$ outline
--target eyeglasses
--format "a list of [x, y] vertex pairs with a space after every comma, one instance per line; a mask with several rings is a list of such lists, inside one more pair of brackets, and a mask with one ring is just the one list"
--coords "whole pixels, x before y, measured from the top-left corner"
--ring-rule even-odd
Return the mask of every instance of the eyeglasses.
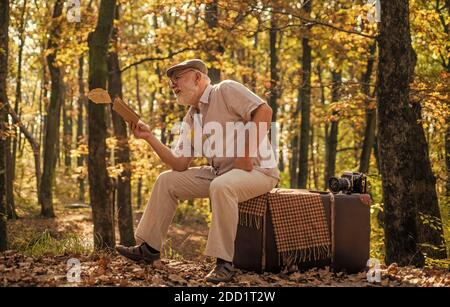
[[194, 71], [195, 71], [194, 69], [191, 69], [187, 70], [178, 74], [169, 80], [171, 85], [172, 85], [178, 82], [181, 77], [189, 72]]

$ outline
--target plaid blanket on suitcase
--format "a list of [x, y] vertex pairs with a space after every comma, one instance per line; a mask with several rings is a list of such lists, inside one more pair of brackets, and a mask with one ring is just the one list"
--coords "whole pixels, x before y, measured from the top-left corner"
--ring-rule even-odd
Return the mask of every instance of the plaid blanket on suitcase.
[[311, 193], [307, 191], [283, 189], [275, 189], [270, 192], [239, 204], [239, 224], [249, 227], [252, 227], [264, 232], [264, 219], [267, 208], [269, 208], [274, 228], [275, 238], [279, 258], [283, 265], [289, 265], [300, 262], [314, 261], [331, 257], [331, 243], [330, 234], [326, 220], [323, 205], [319, 194]]

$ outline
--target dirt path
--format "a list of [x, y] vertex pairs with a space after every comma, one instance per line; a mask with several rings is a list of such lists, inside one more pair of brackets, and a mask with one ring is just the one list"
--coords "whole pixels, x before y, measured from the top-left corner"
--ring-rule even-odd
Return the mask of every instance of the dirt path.
[[[25, 256], [11, 251], [0, 256], [0, 286], [7, 286], [216, 286], [204, 281], [204, 277], [212, 267], [211, 263], [165, 259], [151, 266], [140, 263], [135, 263], [113, 254], [95, 254], [82, 256], [64, 255], [52, 257], [44, 257], [37, 259]], [[273, 274], [269, 273], [259, 274], [248, 272], [238, 271], [232, 282], [217, 286], [233, 286], [244, 287], [251, 286], [314, 287], [321, 286], [326, 287], [333, 286], [342, 287], [346, 286], [361, 287], [431, 286], [450, 287], [450, 273], [440, 270], [416, 269], [408, 267], [402, 268], [392, 267], [381, 269], [381, 283], [368, 283], [365, 273], [347, 275], [342, 273], [334, 274], [325, 269], [316, 269], [303, 273], [298, 272]], [[72, 258], [79, 259], [80, 269], [80, 282], [69, 282], [71, 277], [75, 281], [77, 276], [73, 266], [68, 266], [68, 261]]]
[[[213, 266], [213, 259], [203, 256], [201, 252], [206, 242], [207, 225], [186, 222], [181, 225], [176, 223], [171, 226], [161, 260], [152, 266], [126, 260], [114, 253], [93, 253], [50, 255], [31, 257], [12, 250], [0, 255], [0, 286], [215, 286], [204, 281], [206, 275]], [[288, 286], [297, 287], [326, 286], [388, 287], [405, 286], [450, 286], [450, 274], [448, 270], [426, 269], [417, 269], [410, 267], [398, 268], [395, 264], [388, 267], [381, 266], [381, 283], [368, 283], [366, 273], [350, 275], [342, 273], [333, 273], [326, 269], [316, 269], [305, 272], [283, 272], [276, 274], [267, 273], [259, 274], [238, 270], [232, 282], [218, 286]], [[57, 219], [44, 219], [28, 217], [9, 223], [11, 239], [23, 238], [23, 240], [35, 236], [46, 230], [56, 237], [72, 232], [91, 241], [93, 228], [89, 209], [57, 211]], [[69, 282], [73, 267], [67, 264], [72, 257], [80, 266], [80, 282]], [[135, 221], [141, 217], [137, 213]], [[14, 242], [18, 247], [22, 242]]]

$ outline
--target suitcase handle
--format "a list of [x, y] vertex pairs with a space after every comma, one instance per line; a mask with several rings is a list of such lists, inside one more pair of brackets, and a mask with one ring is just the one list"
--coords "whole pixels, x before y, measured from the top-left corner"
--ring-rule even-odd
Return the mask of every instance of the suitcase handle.
[[280, 194], [290, 194], [294, 193], [298, 191], [300, 191], [304, 193], [312, 193], [309, 190], [305, 189], [287, 189], [279, 188], [275, 188], [270, 192]]
[[321, 194], [317, 191], [312, 191], [305, 189], [292, 189], [278, 188], [274, 188], [271, 192], [271, 193], [282, 194], [291, 194], [295, 193], [300, 194]]
[[293, 190], [284, 189], [278, 188], [276, 188], [271, 191], [274, 193], [283, 193], [287, 194], [289, 193], [293, 193]]

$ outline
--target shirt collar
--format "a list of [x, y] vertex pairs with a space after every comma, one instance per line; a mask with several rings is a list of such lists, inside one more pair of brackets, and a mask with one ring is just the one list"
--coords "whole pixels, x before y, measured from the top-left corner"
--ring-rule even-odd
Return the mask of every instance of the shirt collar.
[[202, 103], [207, 104], [209, 103], [209, 96], [211, 91], [213, 87], [212, 85], [208, 85], [205, 89], [199, 101]]

